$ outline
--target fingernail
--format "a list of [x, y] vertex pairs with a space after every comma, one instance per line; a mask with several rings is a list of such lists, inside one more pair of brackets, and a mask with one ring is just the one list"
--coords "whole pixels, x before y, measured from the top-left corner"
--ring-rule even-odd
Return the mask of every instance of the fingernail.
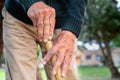
[[43, 62], [43, 65], [47, 64], [45, 63], [47, 62]]
[[53, 71], [54, 76], [56, 73], [56, 71]]
[[40, 39], [40, 43], [42, 40], [43, 39]]
[[62, 74], [63, 77], [65, 77], [65, 74]]
[[38, 66], [39, 70], [41, 67], [41, 63], [39, 63]]
[[45, 61], [41, 61], [41, 64], [45, 65], [47, 63]]
[[44, 39], [44, 42], [47, 42], [47, 39]]
[[50, 41], [52, 38], [50, 35], [49, 37]]

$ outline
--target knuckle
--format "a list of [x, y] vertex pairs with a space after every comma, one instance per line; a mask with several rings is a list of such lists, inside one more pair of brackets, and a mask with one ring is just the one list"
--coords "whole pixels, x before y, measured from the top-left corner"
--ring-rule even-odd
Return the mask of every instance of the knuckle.
[[44, 10], [41, 10], [38, 14], [39, 16], [37, 17], [43, 18], [45, 13]]
[[44, 31], [49, 31], [49, 26], [48, 28], [47, 23], [45, 27], [44, 26]]
[[68, 62], [70, 61], [66, 60], [65, 59], [64, 64], [68, 65], [70, 63]]
[[55, 24], [55, 18], [52, 17], [50, 20], [51, 25], [52, 24]]
[[59, 61], [60, 63], [61, 59], [60, 55], [56, 55], [58, 61]]
[[39, 37], [42, 38], [43, 37], [42, 34], [43, 33], [39, 33]]
[[44, 13], [43, 12], [39, 13], [39, 16], [38, 17], [42, 19], [44, 18]]
[[44, 12], [47, 13], [49, 12], [49, 9], [45, 9]]
[[43, 31], [38, 31], [39, 35], [42, 36], [43, 36]]
[[48, 57], [43, 60], [46, 62], [50, 61], [49, 60], [49, 57]]
[[62, 63], [63, 60], [60, 58], [59, 59], [59, 63]]
[[29, 17], [31, 18], [35, 18], [35, 15], [31, 13], [32, 14], [28, 14]]
[[40, 32], [38, 33], [42, 35], [43, 34], [42, 31], [38, 31]]
[[53, 8], [51, 8], [51, 10], [54, 14], [55, 13], [55, 9]]
[[68, 63], [66, 62], [68, 61], [64, 60], [64, 64]]
[[57, 63], [57, 65], [58, 67], [61, 63], [59, 60]]
[[48, 8], [46, 9], [44, 9], [44, 14], [49, 14], [50, 13], [50, 9]]
[[69, 59], [73, 58], [72, 57], [72, 55], [69, 55]]
[[50, 31], [49, 36], [53, 37], [53, 33], [51, 32]]
[[43, 25], [42, 23], [38, 23], [37, 25], [41, 31], [42, 27], [39, 27]]
[[38, 17], [39, 16], [39, 12], [35, 12], [33, 13], [34, 17]]
[[50, 33], [53, 34], [54, 34], [54, 29], [50, 29]]
[[41, 14], [44, 12], [44, 9], [42, 9], [38, 11], [40, 15]]
[[37, 25], [39, 28], [40, 29], [44, 28], [41, 26], [43, 26], [43, 22], [42, 21], [38, 21]]
[[45, 38], [49, 36], [48, 31], [49, 30], [45, 30], [44, 32], [44, 36]]
[[44, 31], [43, 30], [43, 26], [41, 26], [41, 22], [39, 26], [38, 25], [39, 31], [40, 32]]
[[55, 25], [54, 27], [53, 23], [51, 23], [51, 29], [53, 32]]
[[45, 21], [44, 26], [48, 27], [50, 25], [48, 24], [50, 23], [46, 22]]
[[34, 18], [34, 15], [32, 14], [27, 15], [31, 18]]

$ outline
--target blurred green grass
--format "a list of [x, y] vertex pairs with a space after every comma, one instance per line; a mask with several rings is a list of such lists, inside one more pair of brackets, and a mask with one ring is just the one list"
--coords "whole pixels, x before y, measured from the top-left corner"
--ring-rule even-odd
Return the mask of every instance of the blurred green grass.
[[0, 69], [0, 80], [5, 80], [5, 71], [2, 69]]
[[79, 80], [110, 80], [110, 74], [111, 76], [109, 69], [106, 67], [80, 67], [78, 68]]
[[[79, 80], [111, 80], [110, 77], [111, 75], [109, 69], [106, 67], [78, 67], [78, 72]], [[4, 69], [0, 69], [0, 80], [5, 80], [5, 74]], [[46, 77], [44, 69], [41, 69], [40, 71], [42, 74], [43, 80], [47, 80]], [[118, 80], [120, 80], [119, 78]], [[119, 70], [120, 72], [120, 69]]]
[[86, 75], [94, 76], [101, 75], [102, 76], [103, 75], [110, 76], [110, 72], [108, 68], [106, 67], [80, 67], [79, 66], [78, 71], [81, 75], [81, 76]]

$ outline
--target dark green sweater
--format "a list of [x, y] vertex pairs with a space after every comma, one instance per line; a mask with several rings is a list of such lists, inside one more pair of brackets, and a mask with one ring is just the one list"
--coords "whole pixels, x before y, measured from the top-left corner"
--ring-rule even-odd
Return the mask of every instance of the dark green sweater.
[[48, 5], [52, 7], [56, 10], [56, 24], [55, 28], [57, 29], [60, 28], [64, 30], [68, 30], [74, 33], [77, 37], [79, 36], [81, 27], [82, 21], [84, 14], [85, 9], [87, 2], [87, 0], [5, 0], [5, 6], [7, 10], [11, 15], [20, 20], [28, 24], [31, 24], [32, 26], [32, 21], [31, 21], [29, 17], [28, 19], [27, 12], [27, 11], [32, 4], [39, 1], [43, 1], [44, 2]]

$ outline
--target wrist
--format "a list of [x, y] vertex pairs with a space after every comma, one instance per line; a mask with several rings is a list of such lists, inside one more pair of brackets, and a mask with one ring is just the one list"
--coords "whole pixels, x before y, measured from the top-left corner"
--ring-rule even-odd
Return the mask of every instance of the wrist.
[[63, 34], [67, 36], [67, 37], [71, 37], [72, 39], [76, 39], [77, 38], [75, 34], [70, 31], [66, 30], [62, 30], [61, 33], [65, 33]]

